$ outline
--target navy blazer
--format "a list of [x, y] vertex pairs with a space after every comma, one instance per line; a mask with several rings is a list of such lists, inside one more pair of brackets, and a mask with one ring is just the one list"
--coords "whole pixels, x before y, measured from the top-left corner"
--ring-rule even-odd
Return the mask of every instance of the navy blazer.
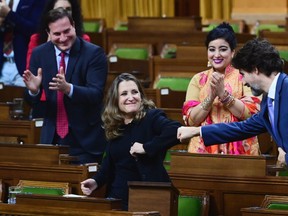
[[[8, 22], [14, 26], [13, 45], [14, 55], [15, 61], [19, 74], [23, 74], [26, 67], [26, 59], [29, 41], [30, 41], [30, 36], [37, 31], [39, 20], [47, 0], [20, 0], [16, 12], [10, 11], [6, 17], [5, 22]], [[0, 32], [0, 57], [3, 56], [3, 43], [4, 39], [3, 38], [4, 34]], [[1, 57], [0, 60], [0, 69], [3, 65], [3, 58]]]
[[[268, 131], [272, 136], [275, 141], [279, 147], [282, 147], [284, 151], [288, 153], [288, 76], [281, 72], [277, 81], [276, 89], [276, 93], [274, 103], [274, 122], [275, 134], [272, 130], [272, 127], [269, 120], [268, 113], [267, 99], [267, 95], [264, 95], [262, 99], [260, 112], [255, 114], [249, 118], [243, 121], [226, 124], [224, 123], [210, 125], [201, 127], [202, 133], [202, 137], [206, 146], [228, 142], [233, 141], [246, 139]], [[288, 162], [288, 154], [286, 154], [286, 162]]]
[[[123, 136], [121, 136], [108, 142], [106, 150], [106, 154], [101, 165], [100, 171], [93, 177], [96, 181], [99, 187], [106, 183], [107, 183], [108, 194], [106, 195], [109, 197], [122, 199], [123, 210], [127, 210], [128, 200], [128, 181], [139, 181], [162, 182], [169, 182], [170, 178], [165, 169], [163, 163], [167, 150], [180, 142], [177, 138], [177, 129], [182, 125], [178, 122], [174, 121], [168, 119], [163, 111], [156, 109], [152, 109], [147, 112], [145, 117], [139, 121], [134, 121], [127, 125], [123, 126]], [[142, 143], [145, 150], [146, 154], [139, 154], [136, 159], [129, 153], [130, 149], [134, 142]]]
[[[80, 143], [83, 148], [88, 152], [92, 154], [98, 154], [103, 153], [106, 144], [104, 131], [101, 126], [101, 115], [102, 109], [103, 93], [107, 77], [107, 58], [102, 48], [91, 43], [89, 43], [80, 38], [77, 38], [70, 51], [68, 64], [66, 71], [66, 81], [73, 84], [73, 94], [71, 98], [64, 94], [64, 101], [69, 123], [69, 132], [72, 132], [76, 139], [75, 142]], [[37, 69], [42, 68], [43, 77], [42, 80], [41, 92], [36, 97], [32, 97], [28, 94], [31, 100], [36, 102], [40, 99], [43, 88], [46, 94], [46, 111], [44, 115], [44, 121], [41, 133], [41, 143], [51, 144], [55, 135], [57, 106], [56, 107], [57, 96], [57, 92], [49, 89], [49, 84], [58, 72], [54, 44], [50, 41], [39, 46], [34, 49], [31, 56], [30, 67], [32, 73], [37, 75]]]

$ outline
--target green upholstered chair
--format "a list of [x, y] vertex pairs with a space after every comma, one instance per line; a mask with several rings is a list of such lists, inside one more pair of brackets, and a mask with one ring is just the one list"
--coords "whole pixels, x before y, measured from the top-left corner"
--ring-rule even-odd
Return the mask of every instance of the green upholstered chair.
[[134, 48], [130, 47], [132, 48], [119, 48], [115, 50], [115, 55], [120, 58], [127, 59], [141, 59], [143, 60], [148, 59], [148, 53], [147, 49], [143, 48]]
[[288, 50], [279, 50], [280, 57], [287, 61], [288, 61]]
[[259, 35], [259, 32], [264, 30], [268, 30], [274, 32], [285, 32], [285, 27], [280, 26], [277, 24], [266, 24], [262, 23], [264, 24], [260, 24], [256, 27], [255, 32], [256, 35]]
[[93, 22], [85, 22], [84, 20], [83, 24], [84, 32], [99, 32], [100, 24], [101, 23]]
[[190, 191], [187, 195], [182, 193], [179, 195], [178, 200], [178, 216], [208, 216], [209, 214], [209, 196], [207, 192], [205, 191]]
[[89, 19], [84, 19], [83, 24], [84, 32], [89, 33], [98, 33], [103, 31], [103, 30], [106, 26], [106, 24], [105, 19], [99, 18], [93, 18]]
[[271, 209], [282, 210], [288, 210], [288, 203], [272, 203], [268, 205], [267, 209]]
[[201, 201], [199, 198], [190, 196], [184, 196], [180, 195], [178, 198], [178, 216], [201, 216], [202, 206]]
[[157, 88], [161, 89], [162, 88], [170, 88], [171, 90], [178, 91], [186, 91], [190, 82], [191, 78], [181, 77], [161, 77], [156, 83], [154, 87]]
[[260, 207], [264, 209], [277, 210], [288, 210], [288, 196], [269, 195], [266, 195], [262, 202]]
[[62, 196], [66, 194], [69, 194], [69, 183], [59, 182], [52, 182], [36, 181], [20, 180], [18, 185], [17, 185], [20, 189], [21, 187], [21, 193], [32, 194], [52, 195], [57, 195]]

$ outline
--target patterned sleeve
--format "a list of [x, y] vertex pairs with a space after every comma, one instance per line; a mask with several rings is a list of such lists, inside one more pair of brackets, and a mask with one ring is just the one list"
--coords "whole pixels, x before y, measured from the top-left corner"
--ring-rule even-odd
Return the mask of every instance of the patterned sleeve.
[[244, 120], [248, 118], [254, 114], [260, 111], [260, 109], [261, 97], [257, 97], [252, 95], [251, 88], [249, 87], [243, 86], [243, 97], [239, 99], [244, 103], [245, 107], [245, 109], [242, 116]]

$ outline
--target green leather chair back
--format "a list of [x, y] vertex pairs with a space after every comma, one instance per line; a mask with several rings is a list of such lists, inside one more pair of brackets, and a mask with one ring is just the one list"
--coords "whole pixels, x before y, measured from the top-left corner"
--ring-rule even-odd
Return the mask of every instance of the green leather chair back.
[[160, 88], [158, 89], [165, 88], [170, 88], [171, 90], [178, 91], [186, 91], [190, 82], [191, 78], [181, 77], [161, 77], [158, 82], [155, 84], [155, 88]]
[[259, 31], [264, 30], [268, 30], [274, 32], [285, 32], [285, 27], [279, 27], [279, 25], [275, 24], [259, 24], [259, 25], [256, 29], [256, 35], [259, 35]]
[[144, 60], [148, 59], [148, 53], [147, 49], [143, 48], [118, 48], [117, 50], [116, 48], [115, 54], [117, 57], [125, 59], [133, 59]]
[[271, 203], [267, 208], [267, 209], [282, 210], [288, 210], [288, 204], [282, 203]]
[[90, 22], [86, 21], [86, 23], [84, 20], [83, 24], [84, 32], [99, 32], [100, 27], [100, 23], [96, 22]]
[[286, 60], [287, 62], [288, 60], [288, 50], [279, 50], [280, 57]]
[[37, 187], [30, 187], [32, 186], [26, 187], [24, 186], [23, 188], [22, 186], [21, 193], [27, 194], [31, 194], [48, 195], [56, 195], [63, 196], [65, 193], [64, 189], [60, 188], [53, 188]]
[[201, 216], [202, 214], [202, 202], [201, 197], [193, 196], [185, 196], [179, 195], [178, 200], [178, 216]]

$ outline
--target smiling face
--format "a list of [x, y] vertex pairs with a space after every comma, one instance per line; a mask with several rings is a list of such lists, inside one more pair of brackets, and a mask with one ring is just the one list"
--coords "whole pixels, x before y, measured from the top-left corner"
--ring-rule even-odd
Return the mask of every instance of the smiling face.
[[69, 17], [64, 17], [54, 22], [49, 24], [49, 32], [48, 32], [50, 39], [55, 46], [62, 51], [65, 51], [70, 50], [76, 39], [76, 32], [74, 27], [70, 22], [68, 18]]
[[251, 91], [254, 96], [259, 96], [264, 92], [261, 88], [258, 82], [259, 78], [256, 72], [249, 73], [246, 71], [242, 69], [240, 71], [241, 76], [242, 74], [242, 79], [245, 86], [247, 86], [251, 88]]
[[234, 54], [234, 50], [233, 52], [230, 47], [228, 42], [227, 42], [223, 39], [218, 39], [214, 40], [209, 43], [207, 53], [208, 51], [208, 59], [212, 66], [213, 66], [214, 70], [218, 72], [223, 73], [225, 72], [225, 68], [231, 63], [232, 58]]
[[118, 104], [120, 111], [124, 114], [125, 118], [125, 123], [130, 123], [132, 119], [133, 120], [135, 113], [140, 109], [141, 103], [141, 95], [139, 90], [138, 87], [134, 81], [121, 81], [123, 82], [119, 83], [118, 90], [119, 93], [118, 98]]

